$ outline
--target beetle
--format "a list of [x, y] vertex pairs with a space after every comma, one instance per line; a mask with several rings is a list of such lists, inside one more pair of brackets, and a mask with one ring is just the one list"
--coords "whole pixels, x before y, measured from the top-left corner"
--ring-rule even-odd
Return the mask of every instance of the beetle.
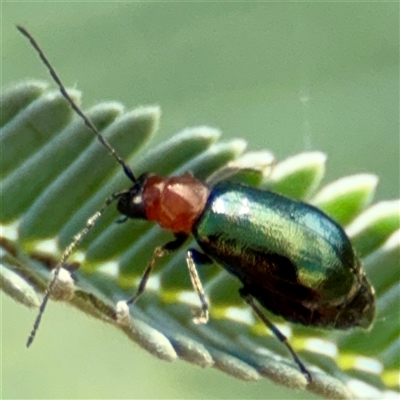
[[60, 271], [75, 248], [110, 205], [116, 202], [118, 211], [127, 219], [143, 219], [155, 222], [162, 228], [174, 233], [174, 239], [156, 248], [143, 274], [136, 292], [125, 304], [133, 305], [144, 291], [149, 277], [157, 259], [180, 248], [190, 236], [194, 237], [201, 250], [189, 249], [186, 253], [186, 260], [192, 284], [201, 302], [201, 308], [194, 318], [194, 323], [207, 323], [209, 316], [209, 306], [195, 265], [215, 262], [240, 280], [243, 285], [238, 293], [263, 322], [288, 349], [297, 365], [308, 381], [312, 382], [312, 376], [284, 336], [262, 311], [259, 305], [291, 322], [314, 327], [329, 329], [370, 328], [375, 314], [375, 301], [374, 290], [367, 278], [350, 240], [340, 225], [316, 207], [302, 202], [293, 200], [276, 193], [224, 180], [218, 181], [212, 185], [202, 182], [189, 173], [170, 177], [146, 173], [137, 177], [69, 95], [54, 69], [33, 37], [21, 26], [16, 27], [27, 38], [38, 53], [66, 100], [121, 166], [132, 184], [128, 189], [112, 194], [103, 205], [87, 222], [63, 253], [47, 289], [27, 345], [32, 344], [47, 303]]

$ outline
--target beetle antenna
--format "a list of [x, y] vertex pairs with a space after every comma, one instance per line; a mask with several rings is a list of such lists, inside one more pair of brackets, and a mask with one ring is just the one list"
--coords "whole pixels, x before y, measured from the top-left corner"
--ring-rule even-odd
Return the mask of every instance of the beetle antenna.
[[69, 257], [76, 247], [88, 233], [92, 229], [108, 207], [109, 206], [122, 195], [126, 193], [126, 191], [113, 193], [105, 202], [97, 212], [88, 219], [84, 228], [78, 233], [74, 237], [72, 241], [64, 251], [59, 261], [54, 270], [53, 276], [47, 288], [32, 329], [27, 341], [27, 348], [31, 345], [35, 337], [51, 293], [58, 278], [61, 269], [65, 264]]
[[28, 39], [39, 55], [41, 59], [48, 69], [53, 79], [58, 86], [60, 91], [63, 96], [69, 103], [73, 110], [81, 117], [85, 124], [97, 137], [103, 146], [107, 148], [110, 153], [122, 167], [125, 173], [130, 180], [135, 183], [137, 181], [131, 169], [119, 155], [116, 151], [109, 143], [100, 133], [92, 122], [84, 113], [67, 92], [65, 87], [58, 76], [55, 70], [52, 66], [42, 50], [36, 41], [32, 36], [26, 29], [21, 26], [17, 25], [17, 29]]

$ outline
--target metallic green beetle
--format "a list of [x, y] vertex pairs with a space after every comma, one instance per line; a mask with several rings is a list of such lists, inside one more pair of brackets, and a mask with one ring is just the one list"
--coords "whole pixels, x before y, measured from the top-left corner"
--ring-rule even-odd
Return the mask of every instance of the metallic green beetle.
[[109, 205], [117, 201], [117, 208], [126, 218], [145, 219], [158, 223], [161, 227], [174, 233], [174, 240], [156, 248], [139, 284], [137, 291], [126, 303], [134, 304], [143, 292], [156, 260], [165, 254], [181, 247], [192, 233], [203, 252], [192, 249], [187, 250], [186, 260], [193, 286], [199, 297], [202, 306], [199, 315], [193, 320], [197, 323], [206, 323], [208, 319], [208, 304], [195, 265], [214, 261], [239, 279], [243, 285], [240, 294], [260, 318], [287, 347], [302, 372], [310, 383], [312, 377], [284, 336], [268, 319], [254, 301], [258, 301], [264, 307], [290, 321], [305, 325], [333, 329], [346, 329], [358, 326], [366, 328], [372, 324], [375, 312], [374, 290], [368, 281], [348, 237], [340, 226], [325, 214], [313, 206], [292, 200], [275, 193], [234, 183], [222, 182], [210, 187], [187, 173], [173, 178], [147, 174], [137, 177], [68, 94], [60, 79], [35, 40], [24, 28], [19, 26], [19, 31], [27, 37], [48, 69], [63, 95], [87, 126], [121, 166], [133, 185], [129, 189], [112, 194], [102, 207], [87, 221], [85, 228], [78, 233], [62, 255], [42, 303], [27, 345], [32, 343], [38, 328], [49, 297], [61, 269], [74, 249], [97, 221]]

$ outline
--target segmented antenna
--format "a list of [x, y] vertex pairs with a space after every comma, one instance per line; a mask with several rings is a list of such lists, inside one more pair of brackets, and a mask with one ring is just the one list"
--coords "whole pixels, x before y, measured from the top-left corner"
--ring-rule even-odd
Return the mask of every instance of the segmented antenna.
[[32, 329], [27, 341], [27, 348], [31, 345], [35, 337], [51, 293], [54, 286], [58, 278], [61, 269], [74, 250], [93, 227], [94, 227], [98, 220], [109, 206], [122, 195], [126, 193], [126, 191], [115, 193], [109, 197], [98, 211], [88, 219], [84, 228], [79, 233], [74, 236], [73, 240], [64, 251], [59, 262], [55, 267], [53, 277], [47, 288]]
[[17, 25], [17, 29], [28, 39], [39, 55], [41, 59], [48, 69], [53, 79], [58, 86], [60, 91], [63, 96], [70, 104], [73, 110], [81, 117], [85, 124], [97, 137], [104, 147], [106, 147], [110, 153], [122, 167], [125, 173], [130, 180], [135, 183], [137, 181], [130, 168], [103, 136], [100, 133], [92, 122], [83, 112], [66, 91], [65, 87], [58, 76], [55, 70], [52, 66], [42, 50], [36, 41], [32, 36], [26, 29], [21, 26]]
[[[43, 315], [51, 293], [58, 278], [61, 269], [75, 248], [80, 243], [90, 230], [94, 227], [98, 220], [109, 206], [122, 195], [126, 193], [126, 191], [115, 193], [108, 198], [102, 206], [93, 216], [88, 219], [84, 228], [79, 233], [75, 235], [72, 241], [64, 251], [59, 261], [54, 270], [54, 274], [47, 288], [31, 332], [27, 341], [27, 348], [31, 345], [37, 332]], [[52, 66], [35, 40], [24, 27], [17, 26], [17, 29], [27, 38], [38, 53], [41, 59], [48, 69], [53, 79], [57, 84], [62, 95], [67, 100], [74, 111], [81, 117], [85, 124], [96, 136], [103, 146], [107, 148], [110, 153], [122, 167], [128, 178], [135, 184], [137, 181], [130, 168], [103, 136], [100, 133], [92, 122], [83, 112], [66, 91], [65, 87]]]

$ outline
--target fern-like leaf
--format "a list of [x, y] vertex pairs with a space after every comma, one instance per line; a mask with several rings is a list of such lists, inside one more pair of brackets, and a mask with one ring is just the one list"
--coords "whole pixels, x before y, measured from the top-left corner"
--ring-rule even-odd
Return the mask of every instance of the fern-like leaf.
[[[136, 175], [149, 171], [166, 175], [189, 170], [203, 180], [227, 164], [238, 171], [236, 179], [255, 185], [271, 188], [283, 194], [313, 203], [344, 225], [363, 261], [365, 269], [377, 292], [377, 319], [371, 332], [349, 332], [323, 331], [289, 324], [271, 315], [313, 373], [313, 381], [309, 386], [284, 348], [246, 308], [236, 293], [240, 283], [216, 265], [206, 270], [202, 277], [211, 305], [211, 321], [205, 326], [193, 325], [189, 308], [198, 305], [187, 275], [183, 251], [160, 261], [156, 272], [149, 282], [146, 293], [132, 309], [129, 324], [121, 326], [111, 316], [118, 301], [129, 297], [139, 280], [153, 249], [168, 237], [167, 233], [145, 221], [135, 221], [120, 225], [113, 223], [119, 215], [110, 209], [69, 260], [69, 266], [80, 266], [73, 274], [76, 279], [73, 294], [67, 302], [90, 315], [112, 324], [153, 355], [165, 360], [180, 358], [203, 367], [211, 366], [243, 380], [255, 380], [265, 377], [288, 387], [307, 389], [328, 398], [351, 398], [380, 397], [399, 390], [399, 338], [398, 305], [400, 300], [399, 265], [400, 240], [399, 201], [381, 202], [369, 208], [378, 180], [374, 175], [362, 174], [340, 179], [319, 190], [325, 170], [326, 156], [321, 152], [305, 153], [274, 163], [269, 152], [244, 153], [246, 144], [242, 139], [219, 143], [220, 131], [206, 126], [186, 129], [160, 144], [153, 144], [151, 140], [159, 125], [160, 107], [144, 107], [128, 112], [118, 103], [102, 103], [86, 111], [93, 122], [131, 166]], [[1, 281], [4, 292], [25, 306], [37, 308], [61, 252], [110, 193], [130, 185], [121, 169], [87, 130], [79, 118], [74, 118], [69, 106], [59, 93], [48, 90], [44, 82], [28, 81], [11, 87], [3, 93], [1, 101], [1, 230], [2, 260]], [[80, 92], [70, 91], [71, 95], [79, 102]], [[40, 329], [50, 329], [45, 323]]]

